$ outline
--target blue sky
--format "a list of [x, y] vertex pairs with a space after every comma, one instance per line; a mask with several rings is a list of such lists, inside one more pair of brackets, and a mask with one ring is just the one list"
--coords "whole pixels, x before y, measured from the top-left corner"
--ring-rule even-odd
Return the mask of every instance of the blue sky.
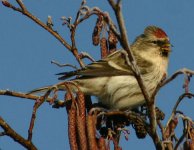
[[[49, 62], [52, 60], [56, 60], [62, 63], [73, 63], [78, 66], [75, 62], [75, 58], [54, 38], [46, 31], [22, 15], [6, 8], [0, 5], [0, 60], [0, 89], [8, 89], [22, 92], [26, 92], [32, 89], [46, 85], [57, 83], [57, 78], [54, 74], [70, 68], [59, 68]], [[169, 75], [181, 68], [186, 67], [194, 70], [194, 0], [183, 1], [171, 0], [165, 0], [161, 1], [151, 0], [142, 1], [138, 0], [123, 0], [123, 12], [130, 42], [131, 44], [137, 35], [141, 34], [146, 26], [151, 25], [155, 25], [164, 29], [170, 38], [171, 42], [174, 46], [172, 50], [169, 67]], [[50, 105], [45, 103], [38, 110], [33, 139], [34, 144], [41, 150], [64, 149], [69, 149], [67, 133], [67, 118], [65, 109], [52, 109]], [[48, 15], [52, 16], [55, 25], [54, 28], [69, 42], [69, 32], [67, 28], [61, 25], [60, 16], [71, 16], [74, 18], [81, 1], [75, 0], [58, 0], [52, 1], [42, 0], [24, 1], [29, 10], [42, 21], [46, 21]], [[0, 115], [20, 134], [26, 137], [31, 115], [33, 105], [33, 101], [12, 97], [0, 96]], [[166, 114], [166, 119], [169, 115], [170, 111], [179, 95], [185, 91], [182, 88], [183, 80], [182, 76], [161, 90], [157, 97], [157, 104]], [[88, 51], [95, 59], [99, 59], [99, 47], [92, 46], [91, 36], [95, 21], [95, 17], [92, 18], [79, 26], [76, 37], [78, 48], [81, 51]], [[144, 140], [138, 140], [135, 135], [133, 129], [129, 128], [131, 133], [128, 141], [122, 140], [121, 142], [123, 150], [132, 149], [155, 149], [149, 136]], [[16, 143], [11, 139], [7, 137], [0, 137], [0, 149], [5, 150], [9, 149], [20, 150], [25, 149]], [[98, 6], [103, 10], [108, 11], [115, 21], [115, 19], [112, 11], [106, 0], [88, 0], [89, 7]], [[193, 119], [194, 109], [193, 111], [194, 101], [190, 100], [186, 100], [181, 104], [180, 108]], [[190, 85], [190, 92], [194, 91], [193, 80]], [[176, 129], [180, 132], [182, 130]], [[9, 2], [15, 2], [11, 0]]]

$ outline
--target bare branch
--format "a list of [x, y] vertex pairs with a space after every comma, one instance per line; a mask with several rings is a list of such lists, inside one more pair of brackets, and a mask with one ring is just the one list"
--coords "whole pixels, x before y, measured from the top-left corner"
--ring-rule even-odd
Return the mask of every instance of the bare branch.
[[[29, 94], [18, 92], [7, 90], [0, 90], [0, 95], [3, 95], [16, 97], [28, 99], [32, 100], [36, 100], [40, 98], [42, 96], [32, 95], [34, 94]], [[49, 97], [45, 100], [48, 102], [49, 102], [53, 99]]]
[[170, 117], [166, 125], [166, 127], [168, 127], [170, 122], [172, 119], [173, 118], [175, 117], [176, 112], [177, 108], [182, 100], [186, 97], [190, 98], [193, 97], [194, 97], [194, 94], [190, 93], [185, 93], [180, 96], [179, 97], [173, 109]]
[[9, 8], [13, 8], [12, 9], [21, 13], [29, 18], [42, 27], [50, 33], [64, 45], [69, 51], [73, 53], [79, 63], [81, 67], [84, 67], [85, 66], [79, 57], [77, 50], [75, 46], [75, 37], [74, 39], [75, 33], [75, 28], [71, 33], [72, 46], [69, 45], [58, 33], [41, 21], [36, 17], [34, 16], [29, 12], [28, 11], [25, 6], [21, 0], [17, 0], [18, 4], [20, 5], [22, 9], [14, 7], [14, 6], [10, 4]]
[[185, 120], [187, 121], [183, 120], [183, 126], [184, 124], [183, 133], [176, 144], [174, 148], [176, 150], [177, 150], [179, 146], [185, 138], [187, 136], [188, 132], [188, 124], [187, 126], [188, 122], [189, 121]]
[[[18, 92], [7, 90], [0, 90], [0, 95], [11, 96], [16, 97], [23, 98], [31, 100], [35, 100], [35, 101], [39, 99], [40, 99], [41, 96], [33, 95], [34, 94], [29, 94]], [[66, 104], [67, 103], [62, 100], [58, 100], [54, 101], [53, 109], [54, 108], [64, 107]], [[45, 101], [51, 104], [52, 101], [53, 103], [53, 97], [47, 97]]]
[[75, 66], [70, 64], [60, 64], [59, 62], [52, 60], [51, 63], [57, 65], [59, 67], [66, 67], [67, 66], [75, 69], [79, 69]]
[[164, 81], [160, 86], [163, 87], [164, 86], [175, 79], [178, 75], [182, 74], [187, 75], [194, 75], [194, 71], [186, 68], [182, 68], [184, 69], [181, 69], [175, 72], [172, 76], [165, 80]]
[[41, 99], [37, 99], [33, 107], [32, 115], [31, 118], [30, 125], [28, 131], [28, 140], [31, 141], [32, 139], [32, 130], [33, 130], [36, 117], [36, 113], [38, 109], [43, 103], [49, 95], [51, 93], [52, 89], [51, 89], [47, 91], [44, 95], [39, 98]]
[[10, 137], [15, 141], [22, 145], [24, 147], [28, 149], [29, 150], [37, 150], [37, 149], [33, 143], [32, 142], [25, 139], [13, 130], [4, 120], [0, 115], [0, 125], [3, 129], [5, 134]]
[[130, 45], [128, 41], [127, 31], [125, 25], [123, 16], [121, 10], [121, 6], [120, 2], [117, 4], [115, 4], [114, 0], [109, 0], [109, 3], [112, 7], [115, 13], [119, 27], [120, 33], [121, 33], [120, 38], [118, 38], [121, 44], [126, 51], [127, 51], [129, 59], [132, 64], [132, 68], [139, 85], [146, 100], [147, 103], [147, 105], [150, 98], [148, 91], [147, 91], [145, 86], [144, 86], [142, 78], [140, 74], [140, 72], [136, 64], [135, 58], [134, 57], [130, 49]]
[[17, 8], [14, 6], [10, 4], [10, 7], [8, 8], [11, 8], [16, 11], [21, 13], [29, 18], [42, 27], [49, 32], [57, 39], [69, 50], [71, 50], [71, 46], [56, 32], [54, 31], [50, 28], [44, 23], [34, 16], [29, 12], [27, 10], [25, 7], [25, 6], [21, 0], [17, 0], [20, 5], [23, 9]]
[[152, 99], [150, 99], [150, 96], [148, 91], [143, 82], [143, 80], [140, 73], [139, 68], [137, 67], [135, 59], [131, 51], [129, 42], [128, 41], [127, 33], [123, 17], [121, 10], [121, 5], [119, 0], [117, 4], [115, 4], [114, 0], [109, 0], [109, 3], [112, 7], [115, 13], [117, 20], [120, 32], [121, 33], [120, 38], [118, 38], [120, 42], [123, 47], [127, 52], [128, 53], [128, 57], [132, 65], [132, 67], [131, 65], [134, 74], [141, 89], [143, 95], [144, 95], [146, 101], [147, 107], [148, 105], [150, 123], [151, 129], [151, 134], [155, 144], [157, 145], [159, 143], [160, 139], [158, 133], [157, 135], [156, 126], [157, 126], [156, 119], [155, 107], [154, 102], [154, 98]]
[[93, 59], [91, 55], [86, 52], [81, 52], [79, 55], [81, 59], [88, 58], [90, 61], [95, 62], [95, 61], [94, 57]]
[[19, 5], [22, 9], [24, 11], [26, 11], [26, 8], [22, 1], [23, 0], [16, 0]]

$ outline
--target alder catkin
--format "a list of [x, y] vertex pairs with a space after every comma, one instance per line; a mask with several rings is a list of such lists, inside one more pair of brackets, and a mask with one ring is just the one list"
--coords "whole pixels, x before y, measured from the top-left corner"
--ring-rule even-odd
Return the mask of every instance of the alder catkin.
[[108, 50], [107, 39], [104, 37], [100, 39], [100, 43], [101, 53], [101, 58], [105, 58], [108, 54]]
[[93, 31], [92, 37], [93, 45], [97, 46], [99, 44], [100, 40], [100, 34], [102, 30], [103, 26], [103, 17], [101, 16], [98, 17], [100, 18], [97, 18], [96, 24]]
[[117, 47], [118, 40], [116, 36], [112, 30], [110, 29], [108, 33], [108, 41], [109, 53], [114, 53], [112, 52], [116, 51], [116, 47]]

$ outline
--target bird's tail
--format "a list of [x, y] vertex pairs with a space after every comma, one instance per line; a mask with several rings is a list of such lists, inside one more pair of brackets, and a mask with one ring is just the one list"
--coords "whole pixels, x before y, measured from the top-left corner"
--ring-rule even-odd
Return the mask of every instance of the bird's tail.
[[49, 86], [47, 86], [40, 88], [35, 89], [27, 93], [28, 94], [34, 94], [41, 93], [52, 92], [54, 90], [61, 91], [65, 91], [70, 90], [74, 92], [77, 92], [78, 91], [78, 87], [74, 82], [68, 81], [69, 82], [64, 81], [66, 82], [62, 82]]

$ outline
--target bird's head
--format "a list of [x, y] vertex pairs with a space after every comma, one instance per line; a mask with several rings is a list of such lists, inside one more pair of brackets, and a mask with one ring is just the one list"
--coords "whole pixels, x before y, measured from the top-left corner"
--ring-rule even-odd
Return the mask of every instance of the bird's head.
[[145, 28], [144, 33], [137, 37], [137, 38], [133, 44], [132, 45], [132, 49], [137, 52], [144, 53], [144, 52], [150, 54], [148, 53], [163, 57], [168, 58], [169, 54], [171, 51], [171, 45], [169, 39], [167, 35], [161, 28], [154, 26], [149, 26]]

